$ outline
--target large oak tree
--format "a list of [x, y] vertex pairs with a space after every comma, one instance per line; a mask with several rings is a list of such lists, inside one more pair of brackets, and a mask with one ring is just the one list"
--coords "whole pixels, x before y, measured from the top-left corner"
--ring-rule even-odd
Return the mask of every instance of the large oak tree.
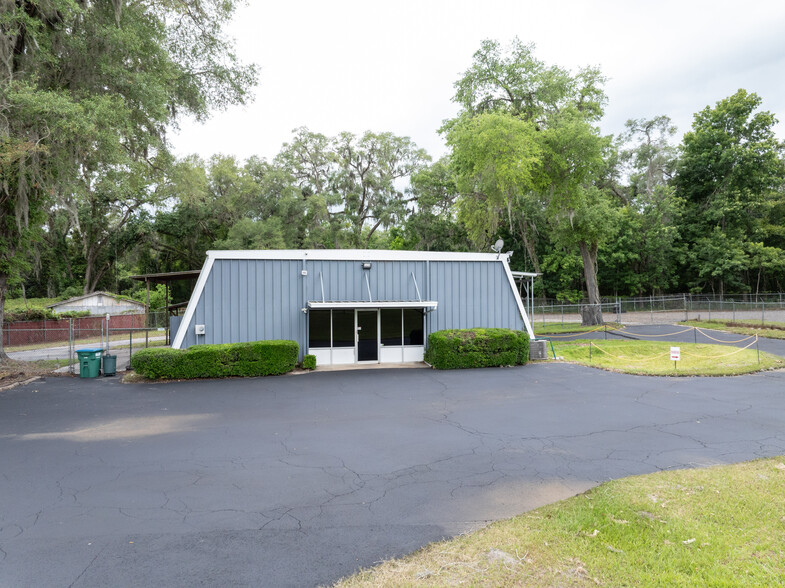
[[9, 282], [18, 279], [30, 245], [42, 223], [44, 210], [55, 202], [68, 211], [81, 240], [86, 264], [85, 291], [96, 285], [96, 274], [106, 270], [105, 247], [144, 204], [155, 200], [156, 185], [170, 160], [165, 133], [184, 114], [203, 120], [211, 110], [247, 100], [256, 76], [255, 67], [240, 65], [222, 29], [236, 8], [233, 0], [92, 1], [88, 0], [3, 0], [0, 4], [0, 232], [0, 323]]

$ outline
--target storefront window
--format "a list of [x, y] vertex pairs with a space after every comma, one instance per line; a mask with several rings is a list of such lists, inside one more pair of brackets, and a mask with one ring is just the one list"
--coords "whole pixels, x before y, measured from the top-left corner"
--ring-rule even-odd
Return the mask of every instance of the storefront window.
[[337, 309], [333, 311], [333, 347], [355, 347], [355, 334], [354, 309], [345, 310], [343, 309], [339, 310]]
[[388, 346], [398, 346], [402, 345], [402, 317], [400, 309], [381, 309], [381, 344]]
[[331, 346], [330, 331], [330, 310], [311, 310], [309, 318], [309, 348], [327, 348]]
[[423, 311], [420, 309], [403, 309], [403, 323], [404, 345], [420, 346], [424, 344], [423, 321]]

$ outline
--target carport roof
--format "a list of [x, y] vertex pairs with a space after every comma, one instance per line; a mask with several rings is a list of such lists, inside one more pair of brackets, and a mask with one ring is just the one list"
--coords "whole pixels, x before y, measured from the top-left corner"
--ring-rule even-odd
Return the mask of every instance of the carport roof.
[[201, 270], [190, 270], [187, 271], [159, 273], [155, 273], [140, 275], [135, 275], [129, 277], [132, 279], [148, 282], [163, 283], [186, 279], [198, 279]]

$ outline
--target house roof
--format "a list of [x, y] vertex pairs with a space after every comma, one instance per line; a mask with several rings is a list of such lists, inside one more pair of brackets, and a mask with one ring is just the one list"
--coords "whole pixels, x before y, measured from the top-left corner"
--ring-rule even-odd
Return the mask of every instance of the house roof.
[[74, 297], [46, 306], [46, 308], [53, 308], [69, 304], [90, 298], [99, 295], [108, 297], [135, 305], [144, 307], [144, 303], [121, 296], [103, 291], [97, 291], [88, 294]]
[[509, 257], [507, 253], [446, 252], [393, 250], [355, 249], [314, 249], [310, 250], [215, 250], [207, 251], [207, 260], [226, 259], [260, 259], [293, 260], [346, 261], [500, 261]]

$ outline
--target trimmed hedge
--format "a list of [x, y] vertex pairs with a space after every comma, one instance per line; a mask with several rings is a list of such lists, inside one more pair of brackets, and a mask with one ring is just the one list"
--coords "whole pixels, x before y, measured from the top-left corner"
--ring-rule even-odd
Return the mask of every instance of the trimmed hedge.
[[284, 374], [295, 369], [300, 346], [294, 341], [284, 340], [268, 340], [243, 343], [195, 345], [186, 350], [180, 350], [169, 348], [149, 348], [135, 352], [131, 360], [131, 366], [134, 371], [148, 378], [178, 379], [219, 378], [235, 376], [246, 377]]
[[529, 339], [526, 332], [497, 328], [477, 328], [436, 331], [429, 336], [427, 349], [424, 360], [437, 369], [452, 369], [490, 367], [510, 365], [523, 365], [528, 361], [529, 351]]
[[311, 354], [305, 354], [302, 364], [302, 368], [305, 369], [314, 370], [316, 367], [316, 356]]

